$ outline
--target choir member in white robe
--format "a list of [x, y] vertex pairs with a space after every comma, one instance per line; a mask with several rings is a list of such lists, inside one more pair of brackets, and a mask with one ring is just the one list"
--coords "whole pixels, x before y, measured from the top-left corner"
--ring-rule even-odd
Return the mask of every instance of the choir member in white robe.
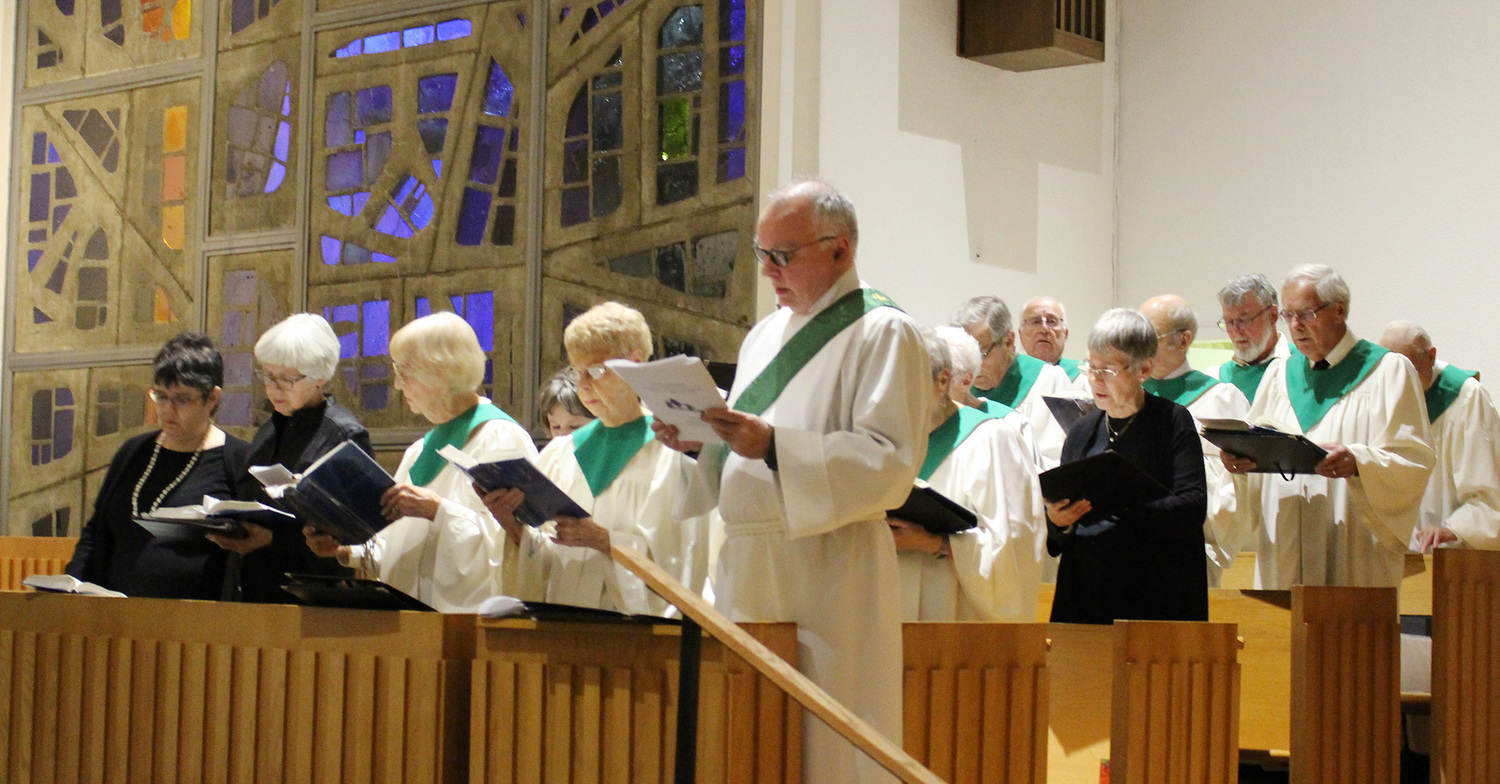
[[[698, 462], [704, 479], [714, 483], [725, 530], [715, 584], [717, 607], [735, 621], [792, 621], [798, 624], [799, 670], [895, 743], [901, 738], [902, 642], [897, 557], [885, 514], [903, 502], [925, 455], [931, 383], [928, 360], [912, 320], [860, 281], [853, 264], [857, 233], [853, 206], [823, 183], [802, 182], [769, 197], [756, 227], [756, 253], [782, 307], [753, 327], [741, 348], [729, 407], [702, 415], [729, 447], [705, 449]], [[804, 782], [864, 782], [893, 780], [880, 767], [810, 715], [804, 722]], [[801, 368], [757, 381], [779, 355], [784, 363], [800, 344], [814, 351]], [[661, 439], [681, 449], [675, 429], [657, 423]]]
[[1250, 273], [1231, 280], [1217, 293], [1223, 316], [1216, 324], [1229, 335], [1234, 355], [1218, 368], [1218, 378], [1237, 387], [1250, 403], [1254, 401], [1260, 383], [1272, 360], [1289, 356], [1291, 351], [1285, 337], [1277, 330], [1279, 293], [1263, 273]]
[[482, 600], [505, 591], [506, 535], [484, 507], [467, 476], [437, 454], [437, 450], [451, 443], [481, 461], [537, 456], [530, 435], [510, 417], [476, 392], [483, 378], [486, 357], [470, 325], [452, 313], [438, 313], [415, 320], [393, 334], [389, 345], [396, 385], [409, 408], [436, 426], [408, 447], [394, 475], [396, 485], [380, 499], [388, 519], [394, 521], [365, 544], [343, 547], [325, 534], [309, 533], [309, 544], [320, 556], [337, 556], [343, 564], [377, 578], [443, 612], [473, 612]]
[[[1198, 329], [1196, 315], [1185, 300], [1175, 295], [1161, 295], [1148, 300], [1139, 308], [1158, 333], [1158, 346], [1151, 375], [1141, 386], [1148, 392], [1186, 407], [1200, 429], [1204, 419], [1245, 419], [1250, 403], [1237, 387], [1193, 369], [1186, 356]], [[1206, 564], [1209, 587], [1219, 587], [1221, 577], [1245, 543], [1236, 539], [1232, 513], [1234, 485], [1231, 475], [1224, 469], [1217, 446], [1200, 437], [1204, 455], [1208, 497], [1208, 515], [1204, 525]]]
[[1032, 423], [1032, 432], [1042, 457], [1042, 469], [1049, 469], [1058, 465], [1065, 433], [1043, 400], [1044, 396], [1068, 395], [1078, 389], [1064, 370], [1034, 357], [1018, 353], [1010, 311], [1003, 301], [994, 296], [980, 296], [967, 301], [953, 317], [952, 324], [969, 332], [980, 344], [982, 360], [981, 369], [974, 382], [974, 395], [999, 402], [1021, 412]]
[[1235, 475], [1237, 524], [1253, 532], [1257, 557], [1256, 588], [1286, 589], [1293, 585], [1397, 587], [1403, 574], [1403, 561], [1435, 457], [1428, 443], [1423, 397], [1415, 370], [1407, 359], [1356, 337], [1346, 326], [1350, 290], [1338, 274], [1324, 265], [1305, 265], [1290, 271], [1282, 289], [1283, 315], [1299, 353], [1271, 363], [1247, 418], [1256, 423], [1273, 422], [1290, 432], [1303, 434], [1329, 451], [1313, 473], [1287, 479], [1273, 473], [1250, 474], [1254, 461], [1224, 451], [1224, 466]]
[[552, 532], [522, 526], [513, 512], [525, 497], [519, 490], [498, 490], [484, 496], [484, 502], [512, 539], [519, 541], [518, 581], [534, 593], [540, 585], [546, 602], [640, 614], [679, 616], [678, 610], [648, 588], [640, 578], [613, 561], [610, 551], [612, 544], [634, 547], [695, 593], [702, 591], [708, 563], [706, 521], [703, 517], [679, 518], [678, 507], [696, 474], [696, 461], [657, 442], [651, 427], [652, 419], [629, 384], [603, 363], [611, 359], [644, 362], [652, 352], [651, 332], [642, 313], [618, 303], [606, 302], [576, 317], [565, 329], [564, 344], [579, 399], [596, 419], [568, 435], [550, 440], [536, 461], [542, 472], [590, 514], [584, 518], [559, 517]]
[[1404, 354], [1413, 364], [1424, 389], [1430, 440], [1436, 454], [1436, 463], [1423, 498], [1418, 528], [1413, 537], [1412, 550], [1430, 552], [1437, 546], [1500, 550], [1500, 414], [1475, 372], [1462, 370], [1438, 358], [1429, 333], [1417, 324], [1401, 320], [1387, 325], [1380, 342], [1387, 349]]
[[896, 544], [901, 575], [903, 615], [906, 622], [967, 620], [1035, 622], [1046, 530], [1042, 526], [1042, 502], [1036, 468], [1023, 435], [1003, 417], [957, 404], [950, 395], [953, 361], [949, 344], [934, 331], [923, 330], [933, 368], [933, 399], [927, 455], [918, 477], [944, 496], [975, 513], [979, 523], [973, 528], [947, 536], [931, 532], [909, 521], [889, 518]]
[[[1022, 348], [1028, 355], [1063, 369], [1075, 384], [1080, 380], [1081, 360], [1063, 357], [1069, 334], [1064, 306], [1054, 298], [1042, 296], [1028, 301], [1023, 307], [1017, 332]], [[1086, 379], [1083, 383], [1086, 391]]]

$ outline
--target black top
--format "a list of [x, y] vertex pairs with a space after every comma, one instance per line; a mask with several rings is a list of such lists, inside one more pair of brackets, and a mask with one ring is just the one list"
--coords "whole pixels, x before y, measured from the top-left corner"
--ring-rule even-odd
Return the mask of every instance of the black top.
[[[352, 440], [368, 454], [374, 455], [368, 432], [353, 414], [326, 396], [323, 404], [301, 409], [288, 416], [276, 413], [258, 429], [250, 444], [245, 467], [281, 464], [294, 473], [301, 473], [320, 457], [343, 442]], [[280, 589], [286, 573], [352, 576], [353, 572], [339, 565], [335, 559], [317, 557], [307, 546], [300, 529], [294, 526], [272, 528], [273, 538], [271, 545], [251, 553], [244, 558], [241, 579], [243, 601], [278, 603], [290, 600]], [[284, 505], [267, 497], [261, 482], [243, 471], [236, 482], [236, 497], [241, 500], [251, 500], [279, 507]]]
[[[170, 598], [217, 599], [230, 595], [225, 586], [226, 551], [201, 537], [183, 542], [161, 542], [133, 521], [132, 494], [150, 462], [159, 430], [130, 438], [113, 457], [90, 518], [83, 527], [73, 557], [65, 570], [69, 575], [133, 596]], [[139, 512], [149, 512], [153, 506], [170, 507], [200, 503], [204, 494], [226, 499], [232, 495], [232, 476], [242, 469], [247, 443], [227, 434], [224, 446], [204, 451], [183, 479], [157, 504], [158, 495], [184, 470], [194, 453], [160, 449], [156, 463], [139, 494]]]
[[[1076, 525], [1068, 534], [1048, 521], [1048, 551], [1061, 557], [1051, 620], [1057, 622], [1108, 624], [1117, 619], [1206, 621], [1208, 617], [1207, 580], [1203, 528], [1208, 507], [1203, 451], [1193, 419], [1183, 406], [1147, 393], [1141, 409], [1128, 420], [1111, 420], [1107, 426], [1104, 411], [1090, 412], [1069, 431], [1061, 456], [1063, 464], [1111, 449], [1166, 487], [1171, 494], [1094, 522]], [[1108, 426], [1118, 434], [1113, 444], [1109, 443]]]

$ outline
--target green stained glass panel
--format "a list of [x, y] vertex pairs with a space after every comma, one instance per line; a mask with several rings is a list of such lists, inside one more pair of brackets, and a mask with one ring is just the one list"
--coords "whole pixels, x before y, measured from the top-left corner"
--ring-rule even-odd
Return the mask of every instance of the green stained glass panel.
[[688, 157], [692, 154], [691, 132], [692, 118], [692, 106], [690, 100], [686, 98], [664, 100], [660, 105], [660, 151], [662, 160], [670, 160]]

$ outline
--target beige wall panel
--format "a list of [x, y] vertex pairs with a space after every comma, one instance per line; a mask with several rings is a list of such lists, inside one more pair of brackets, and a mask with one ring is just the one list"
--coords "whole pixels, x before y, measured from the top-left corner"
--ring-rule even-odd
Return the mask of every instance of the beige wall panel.
[[[91, 502], [85, 500], [84, 480], [80, 477], [73, 478], [45, 489], [12, 499], [8, 505], [6, 523], [3, 534], [7, 536], [63, 535], [77, 537], [86, 519]], [[50, 516], [51, 520], [43, 525], [43, 530], [36, 530], [35, 523]], [[66, 519], [59, 519], [59, 514], [65, 514]]]
[[122, 45], [104, 34], [111, 29], [99, 25], [101, 0], [81, 0], [75, 14], [85, 14], [86, 75], [91, 76], [118, 71], [197, 58], [203, 51], [203, 6], [208, 0], [121, 0], [121, 28], [116, 37], [124, 36]]
[[[197, 199], [199, 169], [200, 79], [191, 79], [132, 91], [131, 98], [133, 110], [124, 131], [129, 176], [123, 205], [126, 219], [147, 246], [145, 253], [127, 243], [124, 268], [140, 269], [157, 278], [168, 279], [187, 292], [194, 290], [197, 246], [200, 233]], [[172, 303], [180, 319], [189, 320], [190, 302]], [[173, 169], [182, 166], [181, 188], [175, 193]], [[186, 126], [174, 134], [172, 118]], [[180, 207], [180, 218], [172, 215]]]
[[64, 15], [53, 0], [21, 0], [29, 5], [28, 12], [29, 30], [17, 31], [26, 43], [25, 86], [34, 87], [78, 78], [83, 75], [84, 63], [83, 39], [86, 15], [82, 12], [88, 1], [78, 3], [72, 15]]
[[83, 435], [85, 471], [105, 470], [119, 448], [131, 437], [157, 428], [155, 410], [146, 393], [153, 382], [151, 364], [133, 366], [95, 368], [88, 371], [88, 393], [84, 407], [86, 412]]
[[259, 13], [260, 0], [251, 0], [251, 16], [243, 20], [235, 19], [233, 6], [237, 0], [219, 0], [219, 49], [225, 51], [300, 33], [303, 4], [301, 0], [272, 0], [265, 16]]
[[[297, 189], [295, 175], [301, 140], [297, 137], [300, 102], [300, 37], [289, 37], [261, 45], [224, 52], [218, 58], [210, 222], [210, 233], [283, 229], [295, 226]], [[288, 126], [288, 142], [285, 159], [276, 158], [277, 140], [282, 122]], [[290, 87], [290, 114], [281, 114], [286, 93], [275, 86], [278, 82]], [[230, 183], [228, 173], [232, 162], [236, 164], [237, 180]], [[294, 5], [287, 0], [281, 5]]]

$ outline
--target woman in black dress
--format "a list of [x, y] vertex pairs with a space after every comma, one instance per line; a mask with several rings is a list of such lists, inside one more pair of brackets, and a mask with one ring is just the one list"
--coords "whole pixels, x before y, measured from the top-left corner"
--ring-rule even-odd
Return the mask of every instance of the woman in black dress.
[[1180, 405], [1146, 393], [1141, 385], [1149, 376], [1158, 338], [1153, 327], [1138, 310], [1119, 308], [1102, 315], [1089, 336], [1087, 372], [1096, 410], [1071, 427], [1062, 450], [1063, 464], [1111, 449], [1169, 489], [1169, 495], [1098, 519], [1087, 499], [1048, 499], [1048, 552], [1061, 557], [1051, 620], [1057, 622], [1108, 624], [1117, 619], [1180, 620], [1207, 621], [1208, 609], [1203, 529], [1207, 499], [1201, 442], [1191, 415]]
[[148, 394], [155, 405], [160, 430], [130, 438], [113, 457], [95, 504], [66, 571], [71, 576], [134, 596], [205, 599], [231, 598], [235, 592], [234, 579], [226, 579], [227, 553], [198, 535], [174, 542], [157, 539], [133, 520], [161, 508], [200, 503], [204, 495], [232, 498], [234, 479], [244, 462], [247, 444], [223, 432], [212, 423], [220, 397], [224, 363], [209, 337], [187, 332], [168, 341], [153, 360], [153, 384]]

